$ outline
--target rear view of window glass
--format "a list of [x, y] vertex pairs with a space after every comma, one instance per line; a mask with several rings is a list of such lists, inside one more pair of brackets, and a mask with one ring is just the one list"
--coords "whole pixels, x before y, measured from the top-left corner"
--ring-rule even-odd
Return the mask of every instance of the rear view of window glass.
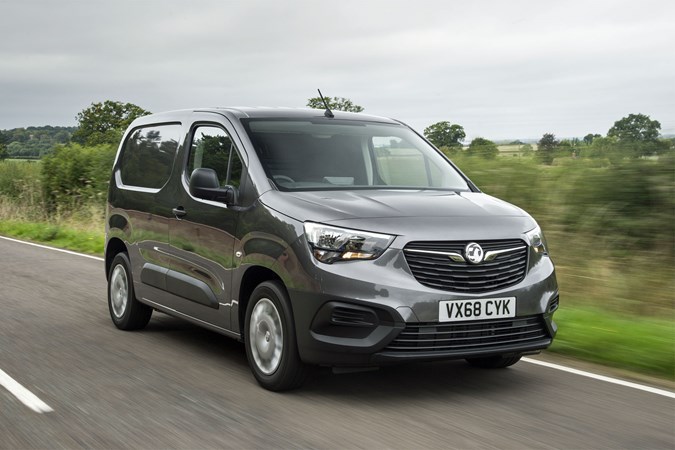
[[140, 128], [134, 131], [128, 138], [124, 146], [121, 158], [121, 179], [125, 185], [159, 189], [169, 180], [180, 137], [181, 125], [175, 124]]

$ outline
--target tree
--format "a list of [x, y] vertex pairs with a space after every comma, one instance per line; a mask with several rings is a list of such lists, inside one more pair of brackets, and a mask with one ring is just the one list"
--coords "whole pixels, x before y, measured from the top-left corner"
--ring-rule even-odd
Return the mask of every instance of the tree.
[[[364, 108], [355, 104], [349, 99], [341, 97], [334, 97], [324, 96], [324, 98], [328, 104], [329, 108], [334, 111], [340, 111], [353, 112], [357, 113], [362, 112]], [[326, 109], [321, 97], [314, 97], [309, 99], [308, 98], [307, 106], [314, 109]]]
[[542, 137], [538, 143], [538, 148], [537, 153], [540, 160], [543, 164], [551, 165], [560, 144], [553, 133], [545, 133]]
[[613, 127], [608, 130], [607, 137], [616, 137], [618, 142], [618, 151], [624, 155], [635, 158], [661, 153], [665, 147], [658, 139], [660, 133], [661, 125], [657, 120], [651, 120], [649, 116], [642, 114], [631, 114], [615, 122]]
[[466, 136], [465, 132], [462, 126], [455, 124], [451, 124], [447, 121], [442, 121], [431, 125], [424, 130], [424, 135], [432, 144], [438, 148], [443, 147], [461, 147], [461, 142]]
[[602, 136], [599, 134], [594, 134], [590, 133], [585, 136], [584, 135], [583, 141], [586, 145], [590, 145], [592, 144], [594, 139], [599, 138]]
[[493, 142], [487, 139], [477, 137], [472, 140], [467, 150], [467, 154], [471, 156], [476, 156], [481, 157], [487, 159], [492, 159], [496, 158], [499, 153], [497, 145]]
[[107, 100], [102, 103], [93, 103], [87, 108], [78, 113], [76, 117], [78, 121], [79, 127], [73, 134], [71, 140], [82, 145], [117, 144], [125, 130], [133, 120], [140, 117], [151, 113], [134, 104]]
[[660, 133], [661, 125], [657, 120], [651, 120], [648, 116], [641, 114], [632, 114], [615, 122], [613, 127], [610, 128], [607, 135], [617, 137], [619, 141], [642, 142], [653, 142], [657, 140]]

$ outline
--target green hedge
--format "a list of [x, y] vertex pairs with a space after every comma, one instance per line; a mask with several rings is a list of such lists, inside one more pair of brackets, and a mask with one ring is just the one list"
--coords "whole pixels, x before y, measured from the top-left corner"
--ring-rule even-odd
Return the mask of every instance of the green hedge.
[[100, 145], [92, 147], [84, 147], [77, 144], [71, 144], [57, 148], [54, 153], [42, 159], [41, 181], [46, 204], [49, 210], [77, 208], [88, 201], [103, 202], [106, 195], [116, 148], [111, 145]]

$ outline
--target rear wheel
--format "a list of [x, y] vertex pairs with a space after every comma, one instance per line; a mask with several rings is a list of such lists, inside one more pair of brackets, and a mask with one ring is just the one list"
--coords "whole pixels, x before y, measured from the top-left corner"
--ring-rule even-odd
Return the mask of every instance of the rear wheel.
[[294, 323], [289, 299], [282, 284], [277, 281], [266, 281], [257, 286], [251, 295], [247, 307], [245, 323], [245, 344], [247, 356], [252, 372], [261, 386], [269, 390], [278, 391], [299, 387], [304, 381], [308, 370], [306, 365], [299, 359]]
[[124, 330], [134, 330], [144, 328], [149, 321], [152, 314], [152, 308], [137, 301], [134, 292], [132, 275], [130, 269], [130, 265], [128, 257], [126, 253], [120, 253], [115, 256], [111, 265], [108, 280], [108, 304], [111, 317], [113, 322], [117, 328]]
[[517, 354], [516, 355], [510, 354], [512, 355], [497, 355], [488, 357], [468, 358], [466, 360], [470, 365], [481, 368], [488, 369], [495, 369], [504, 368], [512, 365], [516, 363], [521, 359], [521, 355]]

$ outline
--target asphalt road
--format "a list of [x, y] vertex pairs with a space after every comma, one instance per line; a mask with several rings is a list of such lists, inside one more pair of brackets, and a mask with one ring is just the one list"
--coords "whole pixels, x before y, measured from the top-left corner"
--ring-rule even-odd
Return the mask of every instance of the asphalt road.
[[0, 385], [0, 448], [372, 448], [675, 448], [675, 399], [612, 384], [523, 362], [503, 371], [483, 371], [458, 362], [411, 365], [364, 373], [334, 375], [328, 371], [319, 372], [303, 389], [283, 394], [267, 392], [258, 386], [248, 368], [242, 344], [156, 312], [147, 329], [139, 332], [119, 332], [112, 324], [107, 311], [105, 279], [101, 261], [0, 240], [0, 369], [53, 408], [53, 412], [37, 414]]

